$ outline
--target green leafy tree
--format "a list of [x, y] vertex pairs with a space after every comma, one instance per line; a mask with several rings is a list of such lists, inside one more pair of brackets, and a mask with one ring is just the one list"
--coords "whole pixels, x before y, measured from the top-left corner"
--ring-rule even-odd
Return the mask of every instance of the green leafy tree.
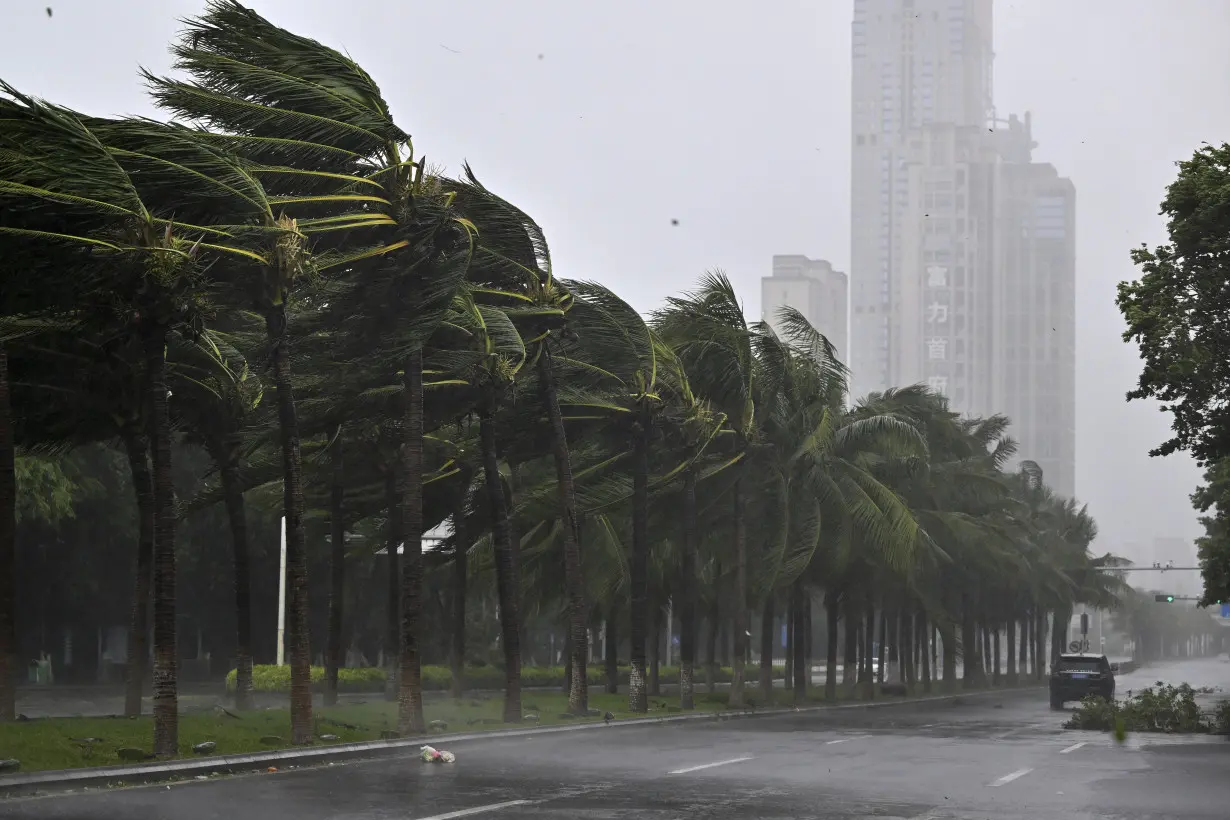
[[[1143, 246], [1132, 251], [1132, 259], [1142, 271], [1138, 280], [1119, 284], [1117, 303], [1127, 323], [1124, 339], [1138, 344], [1144, 364], [1137, 387], [1128, 394], [1128, 399], [1157, 399], [1171, 416], [1173, 436], [1150, 452], [1154, 457], [1186, 449], [1206, 468], [1230, 455], [1230, 327], [1224, 319], [1230, 312], [1230, 290], [1224, 285], [1230, 278], [1230, 143], [1201, 146], [1190, 159], [1178, 163], [1179, 175], [1168, 187], [1160, 211], [1166, 217], [1169, 241], [1154, 248]], [[1230, 553], [1214, 539], [1203, 542], [1204, 562], [1210, 568], [1205, 585], [1215, 598], [1227, 592], [1219, 567], [1230, 563]]]

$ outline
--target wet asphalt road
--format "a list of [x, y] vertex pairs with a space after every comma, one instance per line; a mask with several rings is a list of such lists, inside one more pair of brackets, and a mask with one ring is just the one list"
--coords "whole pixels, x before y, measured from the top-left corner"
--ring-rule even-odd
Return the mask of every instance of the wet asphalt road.
[[[1207, 737], [1138, 736], [1119, 746], [1108, 735], [1062, 730], [1063, 715], [1050, 712], [1044, 690], [1032, 690], [872, 709], [842, 709], [745, 720], [619, 728], [457, 743], [455, 765], [429, 766], [409, 757], [218, 780], [1, 803], [0, 816], [14, 820], [54, 818], [61, 820], [318, 820], [441, 820], [470, 817], [498, 820], [614, 820], [618, 818], [739, 818], [743, 820], [881, 818], [984, 820], [1074, 820], [1079, 818], [1224, 820], [1230, 813], [1230, 741]], [[1120, 678], [1120, 692], [1162, 679], [1230, 687], [1230, 662], [1205, 659]]]

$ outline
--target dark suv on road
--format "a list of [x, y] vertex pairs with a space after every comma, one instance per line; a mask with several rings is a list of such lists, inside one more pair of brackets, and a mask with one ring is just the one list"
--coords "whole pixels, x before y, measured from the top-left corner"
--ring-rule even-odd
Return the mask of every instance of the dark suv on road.
[[1066, 702], [1080, 700], [1089, 695], [1099, 696], [1108, 701], [1113, 701], [1115, 693], [1115, 674], [1118, 664], [1111, 664], [1104, 655], [1082, 654], [1064, 654], [1059, 657], [1058, 662], [1052, 669], [1049, 682], [1050, 688], [1050, 703], [1052, 709], [1062, 709]]

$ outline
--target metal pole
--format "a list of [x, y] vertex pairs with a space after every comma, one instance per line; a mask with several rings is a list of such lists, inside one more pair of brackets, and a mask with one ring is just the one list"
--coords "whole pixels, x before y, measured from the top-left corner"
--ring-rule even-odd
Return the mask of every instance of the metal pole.
[[284, 658], [285, 643], [284, 639], [285, 627], [287, 543], [286, 520], [284, 515], [281, 519], [280, 554], [279, 585], [277, 631], [276, 654], [276, 662], [278, 666], [284, 665]]

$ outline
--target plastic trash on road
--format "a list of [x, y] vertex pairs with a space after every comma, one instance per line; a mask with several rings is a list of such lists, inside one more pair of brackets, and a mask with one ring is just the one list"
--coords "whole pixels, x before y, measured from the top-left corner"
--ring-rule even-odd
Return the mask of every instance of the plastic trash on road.
[[455, 762], [455, 756], [452, 752], [438, 750], [431, 746], [427, 745], [421, 747], [421, 759], [427, 763], [446, 763], [450, 764]]

